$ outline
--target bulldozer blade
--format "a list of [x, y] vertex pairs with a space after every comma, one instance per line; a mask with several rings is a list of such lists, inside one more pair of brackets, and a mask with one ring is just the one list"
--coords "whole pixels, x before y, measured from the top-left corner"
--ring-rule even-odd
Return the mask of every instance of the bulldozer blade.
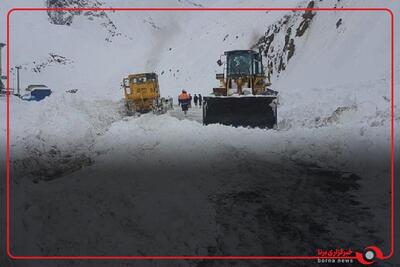
[[203, 114], [203, 125], [218, 123], [225, 125], [249, 127], [272, 128], [277, 124], [277, 113], [276, 96], [245, 96], [235, 97], [223, 96], [217, 97], [204, 97]]

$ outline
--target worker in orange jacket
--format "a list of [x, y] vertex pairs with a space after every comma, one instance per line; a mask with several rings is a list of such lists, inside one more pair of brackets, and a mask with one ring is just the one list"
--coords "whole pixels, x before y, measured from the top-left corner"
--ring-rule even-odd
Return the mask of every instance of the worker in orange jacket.
[[178, 101], [185, 115], [186, 115], [187, 112], [190, 104], [190, 97], [188, 93], [184, 90], [182, 90], [182, 91], [178, 98]]

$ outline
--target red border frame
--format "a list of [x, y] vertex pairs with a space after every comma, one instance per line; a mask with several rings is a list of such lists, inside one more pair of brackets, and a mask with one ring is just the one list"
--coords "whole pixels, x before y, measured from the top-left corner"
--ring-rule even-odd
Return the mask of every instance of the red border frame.
[[[390, 226], [390, 249], [389, 254], [379, 259], [386, 260], [392, 257], [394, 253], [394, 15], [391, 9], [387, 8], [234, 8], [230, 7], [224, 8], [167, 8], [162, 7], [158, 8], [16, 8], [10, 9], [7, 13], [7, 65], [7, 77], [10, 77], [10, 18], [12, 13], [16, 11], [165, 11], [238, 11], [337, 11], [366, 11], [387, 12], [390, 16], [391, 27], [390, 32], [391, 37], [390, 44], [391, 55], [390, 64], [391, 79], [390, 83], [391, 91], [391, 124], [391, 168], [390, 166], [391, 174], [391, 195]], [[8, 257], [15, 260], [134, 260], [147, 259], [160, 260], [171, 259], [180, 260], [184, 259], [191, 260], [301, 260], [332, 259], [332, 257], [306, 256], [16, 256], [11, 253], [10, 242], [10, 117], [10, 104], [9, 99], [10, 91], [10, 82], [7, 78], [6, 87], [7, 87], [6, 114], [7, 118], [6, 123], [6, 167], [6, 252]], [[335, 257], [335, 259], [350, 259], [357, 260], [357, 256], [350, 256], [346, 257]]]

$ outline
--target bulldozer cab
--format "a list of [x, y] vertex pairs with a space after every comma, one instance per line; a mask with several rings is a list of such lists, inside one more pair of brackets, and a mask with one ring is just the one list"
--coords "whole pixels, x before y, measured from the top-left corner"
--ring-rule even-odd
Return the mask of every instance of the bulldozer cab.
[[124, 85], [125, 96], [127, 99], [131, 99], [154, 98], [158, 96], [159, 94], [158, 79], [157, 74], [153, 73], [145, 73], [141, 74], [132, 74], [125, 78], [123, 83]]
[[132, 74], [127, 77], [123, 79], [123, 85], [125, 97], [126, 107], [131, 112], [140, 112], [142, 113], [150, 111], [154, 109], [154, 102], [160, 98], [159, 86], [158, 81], [158, 77], [156, 73], [143, 73], [139, 74]]

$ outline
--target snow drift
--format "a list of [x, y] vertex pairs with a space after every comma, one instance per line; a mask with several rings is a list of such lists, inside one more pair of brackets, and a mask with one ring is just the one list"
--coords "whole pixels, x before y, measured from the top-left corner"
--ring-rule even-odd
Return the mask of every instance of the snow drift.
[[[316, 236], [305, 237], [315, 231], [327, 239], [320, 246], [343, 245], [350, 234], [357, 244], [372, 242], [376, 236], [383, 237], [379, 244], [387, 249], [390, 155], [390, 33], [388, 12], [342, 12], [340, 7], [381, 5], [379, 1], [364, 3], [342, 1], [313, 1], [314, 7], [337, 7], [335, 12], [122, 12], [67, 14], [62, 15], [43, 12], [16, 12], [12, 15], [11, 52], [11, 66], [22, 65], [22, 87], [35, 83], [46, 83], [56, 93], [42, 102], [28, 103], [11, 96], [11, 150], [13, 173], [13, 199], [16, 212], [15, 249], [19, 252], [46, 254], [91, 252], [106, 253], [98, 244], [124, 252], [133, 246], [135, 254], [180, 253], [195, 255], [234, 253], [238, 251], [249, 253], [303, 253], [313, 249], [311, 242]], [[122, 91], [119, 86], [123, 77], [132, 72], [155, 71], [160, 75], [160, 91], [165, 96], [176, 96], [181, 89], [206, 95], [216, 83], [215, 73], [221, 72], [215, 63], [224, 50], [252, 48], [263, 50], [266, 70], [270, 67], [274, 89], [279, 90], [278, 130], [235, 128], [218, 125], [204, 126], [190, 118], [200, 118], [200, 110], [191, 110], [188, 119], [178, 120], [175, 113], [158, 116], [146, 115], [139, 118], [127, 118], [122, 115]], [[354, 201], [367, 205], [377, 217], [360, 212], [356, 222], [362, 225], [355, 230], [340, 219], [342, 210], [356, 212]], [[131, 2], [63, 1], [66, 6], [132, 6]], [[320, 176], [332, 183], [338, 180], [349, 185], [332, 192], [324, 188], [313, 189]], [[249, 5], [244, 1], [228, 2], [208, 0], [203, 6]], [[296, 203], [303, 203], [301, 209], [317, 212], [316, 221], [296, 212]], [[43, 6], [54, 1], [21, 2], [17, 5]], [[146, 210], [162, 210], [156, 224]], [[271, 6], [294, 6], [293, 1], [274, 1]], [[197, 6], [198, 2], [180, 2], [167, 5]], [[90, 211], [85, 216], [76, 212], [82, 205]], [[115, 235], [101, 235], [102, 229], [114, 229]], [[255, 235], [261, 229], [264, 233], [262, 246]], [[284, 251], [276, 251], [275, 240], [286, 246]], [[5, 150], [5, 125], [3, 117], [1, 134]], [[229, 228], [224, 220], [234, 221], [239, 229]], [[311, 1], [299, 1], [296, 6], [307, 7]], [[157, 178], [147, 179], [146, 172], [157, 173]], [[79, 238], [85, 233], [88, 241], [82, 244]], [[161, 5], [154, 1], [136, 5]], [[313, 196], [320, 201], [314, 211]], [[124, 235], [135, 238], [120, 243]], [[300, 220], [301, 226], [285, 224]], [[397, 129], [400, 119], [396, 111], [395, 122]], [[2, 3], [2, 14], [7, 7], [11, 3]], [[391, 8], [399, 9], [398, 3], [390, 3]], [[237, 238], [236, 232], [251, 239]], [[79, 89], [75, 94], [65, 92], [71, 89]], [[333, 215], [324, 218], [327, 208]], [[13, 74], [10, 86], [16, 87]], [[192, 241], [185, 242], [186, 236], [192, 236]], [[5, 108], [5, 98], [0, 98], [1, 104]], [[144, 243], [146, 251], [137, 250]], [[336, 205], [335, 198], [345, 201]], [[274, 203], [274, 192], [280, 192]], [[305, 197], [302, 202], [292, 197]], [[271, 214], [265, 214], [265, 209], [273, 210]], [[57, 237], [60, 228], [66, 230]], [[96, 225], [93, 218], [102, 222]], [[181, 171], [180, 166], [190, 166]], [[78, 225], [78, 235], [73, 225]]]

